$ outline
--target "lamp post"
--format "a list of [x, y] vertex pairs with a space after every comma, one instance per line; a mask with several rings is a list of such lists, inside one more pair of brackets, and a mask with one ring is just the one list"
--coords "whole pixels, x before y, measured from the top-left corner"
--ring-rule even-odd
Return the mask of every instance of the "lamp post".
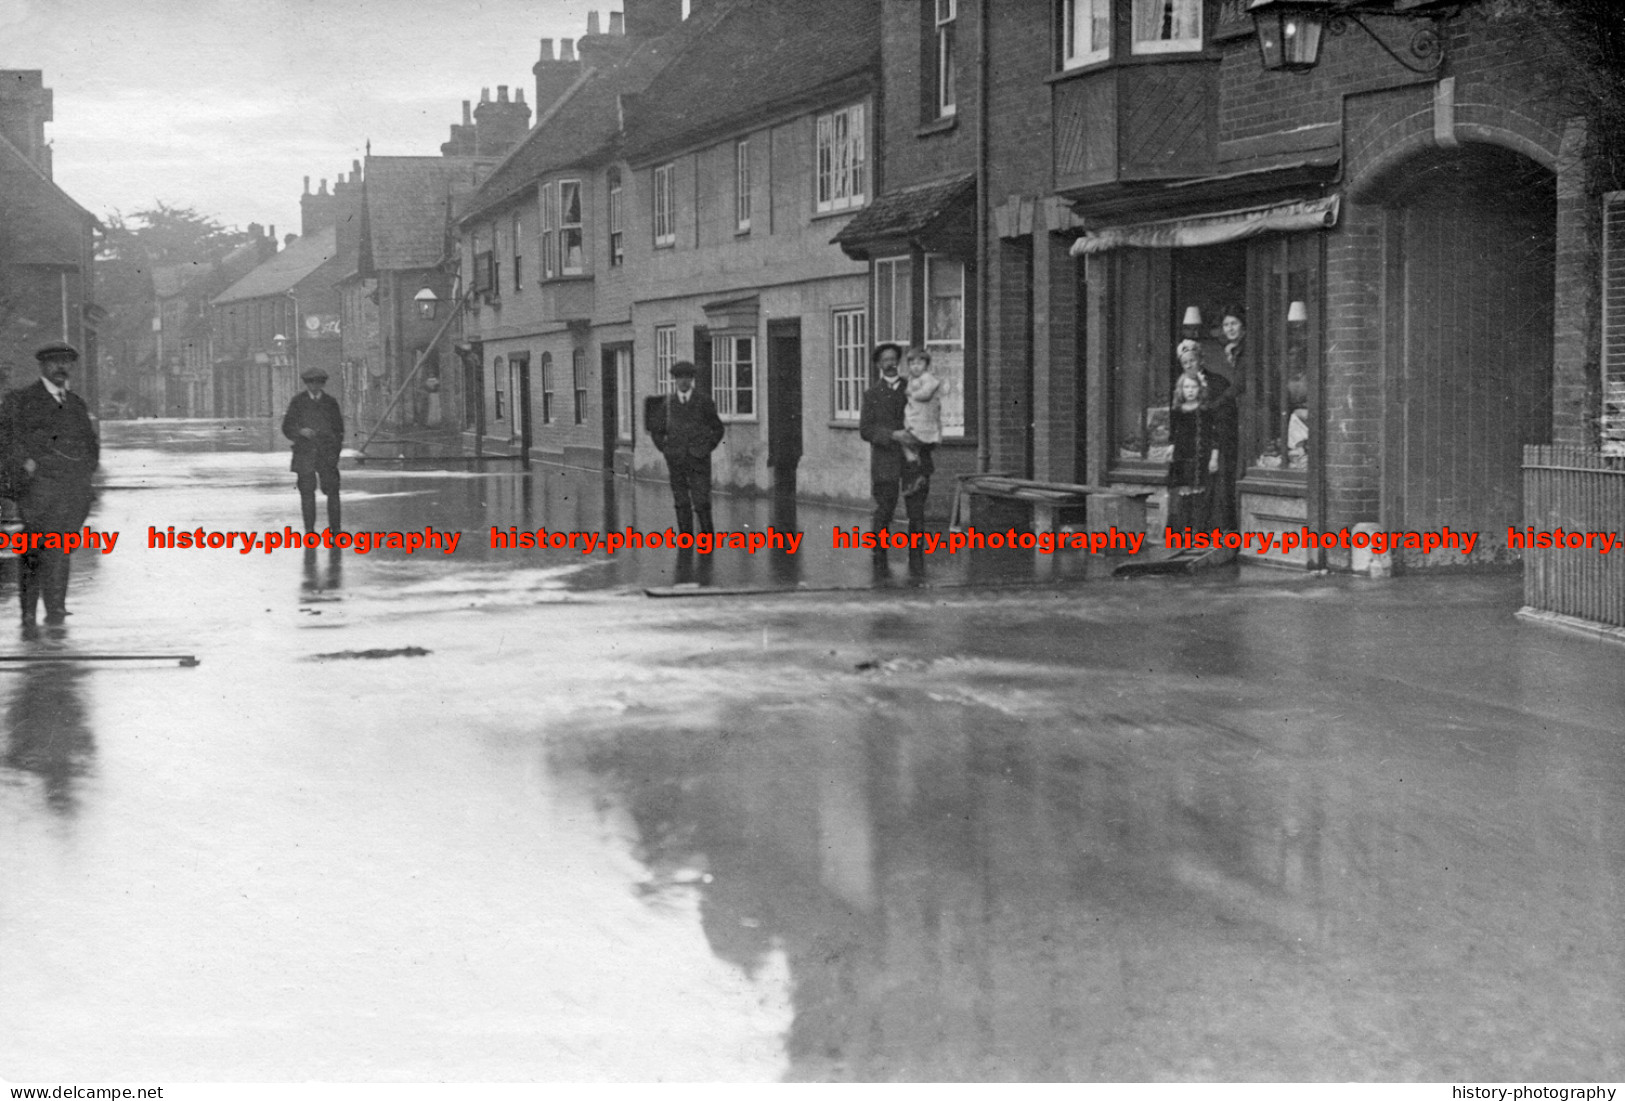
[[[1376, 0], [1253, 0], [1246, 9], [1254, 24], [1262, 66], [1266, 71], [1305, 72], [1317, 66], [1324, 31], [1337, 36], [1345, 32], [1349, 23], [1356, 25], [1389, 56], [1412, 73], [1426, 74], [1438, 71], [1445, 61], [1445, 40], [1437, 25], [1453, 11], [1453, 7], [1425, 4], [1412, 8], [1395, 8]], [[1429, 22], [1414, 31], [1406, 49], [1416, 62], [1410, 62], [1373, 31], [1362, 16]]]

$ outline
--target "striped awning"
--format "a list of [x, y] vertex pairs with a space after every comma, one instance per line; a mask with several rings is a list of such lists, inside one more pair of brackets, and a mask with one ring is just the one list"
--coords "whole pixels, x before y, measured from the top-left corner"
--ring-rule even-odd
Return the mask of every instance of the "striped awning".
[[1119, 248], [1175, 248], [1209, 246], [1242, 239], [1266, 232], [1295, 232], [1330, 228], [1337, 223], [1341, 196], [1331, 195], [1326, 197], [1197, 216], [1091, 229], [1073, 244], [1070, 254], [1077, 256]]

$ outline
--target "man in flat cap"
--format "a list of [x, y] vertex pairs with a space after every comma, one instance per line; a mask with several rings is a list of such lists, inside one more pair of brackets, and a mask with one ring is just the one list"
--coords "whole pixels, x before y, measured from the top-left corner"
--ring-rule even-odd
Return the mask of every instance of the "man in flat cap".
[[[51, 342], [35, 352], [41, 377], [32, 384], [9, 392], [0, 406], [0, 439], [4, 440], [5, 477], [17, 498], [27, 534], [78, 533], [87, 519], [93, 499], [92, 476], [99, 462], [99, 439], [86, 402], [68, 389], [70, 371], [80, 358], [77, 348], [65, 342]], [[68, 613], [65, 606], [71, 566], [69, 551], [33, 545], [21, 558], [19, 584], [23, 627], [33, 627], [41, 595], [45, 602], [47, 624], [61, 624]]]
[[675, 391], [648, 406], [648, 431], [667, 461], [670, 483], [680, 532], [694, 534], [696, 518], [701, 532], [712, 532], [711, 489], [712, 472], [711, 454], [724, 438], [724, 429], [712, 399], [695, 389], [696, 368], [690, 361], [678, 361], [670, 369]]
[[291, 468], [296, 475], [305, 532], [315, 532], [316, 516], [315, 490], [319, 484], [326, 499], [329, 530], [335, 533], [341, 531], [341, 515], [338, 462], [344, 439], [344, 421], [338, 402], [324, 390], [328, 375], [321, 367], [311, 367], [300, 373], [306, 388], [291, 399], [282, 424], [282, 433], [293, 442]]

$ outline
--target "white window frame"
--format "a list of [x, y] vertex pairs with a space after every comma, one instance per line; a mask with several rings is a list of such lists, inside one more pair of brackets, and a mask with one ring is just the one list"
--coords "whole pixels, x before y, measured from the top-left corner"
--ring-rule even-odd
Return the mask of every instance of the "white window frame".
[[[1203, 49], [1203, 14], [1204, 0], [1133, 0], [1131, 20], [1131, 53], [1138, 55], [1168, 53], [1194, 52]], [[1185, 22], [1187, 31], [1194, 16], [1194, 33], [1165, 39], [1160, 37], [1142, 36], [1142, 31], [1153, 18], [1160, 25], [1165, 14]], [[1179, 29], [1171, 25], [1170, 30]]]
[[869, 344], [868, 339], [868, 312], [865, 306], [832, 309], [833, 378], [835, 386], [833, 420], [856, 423], [860, 417], [862, 396], [868, 385]]
[[816, 210], [820, 213], [857, 209], [865, 205], [867, 193], [866, 107], [861, 102], [816, 117], [815, 194]]
[[542, 218], [541, 247], [541, 267], [540, 278], [551, 279], [556, 275], [555, 259], [556, 225], [555, 190], [553, 184], [549, 183], [541, 187], [540, 203]]
[[949, 118], [956, 115], [957, 107], [955, 91], [956, 76], [955, 39], [958, 0], [934, 0], [935, 13], [936, 61], [936, 109], [938, 118]]
[[751, 228], [752, 208], [750, 150], [750, 141], [748, 137], [737, 141], [735, 145], [735, 209], [736, 231], [742, 233], [749, 232]]
[[[558, 269], [561, 276], [572, 276], [585, 274], [585, 248], [583, 194], [581, 180], [559, 180], [558, 185], [559, 215], [558, 220]], [[570, 263], [570, 249], [571, 233], [575, 242], [575, 264]], [[569, 197], [573, 192], [575, 199], [574, 220], [571, 220]]]
[[622, 177], [618, 169], [612, 169], [609, 178], [607, 209], [607, 217], [609, 248], [609, 266], [616, 267], [623, 265], [625, 256], [624, 248], [623, 205], [624, 186]]
[[[1111, 57], [1111, 11], [1113, 0], [1062, 0], [1064, 12], [1063, 23], [1063, 69], [1072, 69], [1107, 60]], [[1084, 26], [1090, 32], [1088, 40], [1093, 43], [1092, 32], [1096, 22], [1103, 18], [1105, 22], [1105, 44], [1079, 51], [1079, 29]]]
[[667, 394], [674, 391], [674, 384], [670, 371], [676, 360], [676, 335], [677, 327], [673, 325], [656, 326], [654, 331], [655, 343], [655, 391], [660, 394]]
[[[721, 419], [728, 421], [754, 421], [758, 418], [756, 397], [759, 366], [757, 355], [756, 337], [754, 333], [735, 333], [716, 336], [712, 339], [712, 397]], [[749, 366], [749, 380], [742, 385], [738, 374], [741, 363]], [[740, 352], [741, 346], [748, 346], [748, 355], [741, 359]]]
[[654, 244], [656, 248], [674, 247], [676, 239], [675, 214], [675, 162], [655, 167], [652, 171], [652, 204]]
[[521, 212], [516, 210], [512, 216], [512, 236], [513, 256], [512, 260], [513, 274], [513, 288], [516, 292], [522, 289], [523, 281], [522, 258], [522, 217]]
[[508, 410], [504, 400], [504, 384], [507, 380], [507, 360], [505, 356], [499, 355], [493, 359], [493, 412], [495, 421], [502, 421], [506, 418]]
[[[965, 364], [969, 281], [965, 263], [952, 257], [938, 254], [926, 254], [922, 275], [925, 314], [923, 327], [926, 349], [932, 354], [933, 372], [947, 384], [944, 388], [942, 402], [942, 431], [944, 437], [963, 437], [967, 431], [964, 401], [966, 371]], [[931, 281], [933, 262], [955, 264], [958, 268], [958, 338], [933, 337], [931, 310], [933, 296]]]
[[[913, 261], [910, 255], [876, 259], [873, 281], [874, 296], [873, 327], [873, 339], [875, 343], [890, 342], [908, 346], [912, 343]], [[897, 301], [898, 270], [907, 276], [907, 290], [901, 302]], [[891, 317], [891, 328], [884, 332], [880, 331], [881, 318]], [[883, 288], [891, 297], [882, 309], [882, 297]], [[881, 277], [882, 268], [890, 273], [885, 279]]]

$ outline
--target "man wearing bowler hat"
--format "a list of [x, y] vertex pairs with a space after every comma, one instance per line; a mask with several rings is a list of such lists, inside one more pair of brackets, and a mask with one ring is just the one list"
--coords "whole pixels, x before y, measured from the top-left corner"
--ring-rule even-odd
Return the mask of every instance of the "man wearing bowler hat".
[[[93, 499], [92, 476], [99, 462], [99, 440], [86, 403], [68, 389], [69, 373], [80, 357], [77, 348], [65, 342], [51, 342], [35, 352], [41, 378], [6, 395], [0, 410], [0, 436], [4, 441], [6, 479], [16, 495], [27, 534], [77, 534], [87, 519]], [[21, 556], [19, 586], [23, 627], [34, 625], [41, 596], [45, 602], [47, 624], [61, 624], [68, 613], [65, 606], [71, 566], [70, 553], [64, 549], [33, 546]]]
[[711, 454], [724, 437], [724, 429], [712, 399], [695, 389], [696, 369], [692, 362], [678, 361], [670, 369], [675, 391], [648, 406], [648, 431], [667, 461], [670, 484], [680, 531], [693, 535], [696, 518], [701, 532], [713, 532], [711, 504]]
[[329, 529], [335, 533], [341, 531], [341, 515], [338, 462], [344, 438], [344, 421], [338, 402], [324, 391], [328, 373], [319, 367], [310, 367], [300, 374], [307, 387], [291, 400], [282, 424], [282, 433], [293, 442], [291, 469], [296, 474], [305, 532], [315, 532], [316, 514], [315, 493], [318, 483], [326, 498]]

